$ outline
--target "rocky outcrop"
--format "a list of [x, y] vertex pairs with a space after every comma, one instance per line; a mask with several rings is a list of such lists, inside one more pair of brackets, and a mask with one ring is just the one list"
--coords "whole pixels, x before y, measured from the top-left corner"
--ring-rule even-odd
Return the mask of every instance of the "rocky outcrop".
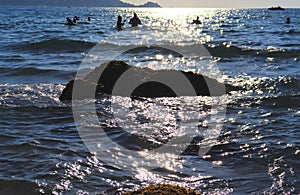
[[172, 185], [168, 184], [162, 184], [158, 185], [149, 185], [148, 187], [144, 188], [131, 192], [124, 193], [124, 195], [164, 195], [200, 195], [200, 193], [199, 193], [194, 190], [189, 189], [179, 186]]
[[158, 3], [152, 2], [147, 2], [143, 4], [136, 7], [151, 7], [160, 8], [161, 7]]
[[[76, 95], [73, 99], [79, 99], [90, 98], [91, 90], [94, 95], [93, 97], [97, 97], [97, 94], [110, 94], [123, 96], [148, 97], [166, 97], [189, 96], [195, 95], [200, 96], [215, 96], [222, 95], [228, 92], [236, 89], [235, 87], [225, 84], [220, 83], [216, 80], [203, 75], [190, 72], [171, 70], [154, 70], [147, 68], [140, 68], [131, 66], [122, 61], [112, 61], [107, 64], [104, 64], [96, 68], [90, 73], [83, 78], [75, 81], [73, 80], [69, 81], [59, 98], [61, 100], [72, 100], [73, 96], [73, 87], [76, 86]], [[186, 85], [178, 78], [178, 75], [184, 76], [185, 80], [190, 83], [193, 89], [193, 93], [186, 89]], [[160, 79], [164, 80], [166, 76], [173, 82], [171, 87], [167, 84], [162, 84], [166, 82], [155, 82]], [[121, 90], [115, 90], [117, 82], [120, 82], [121, 77], [123, 79]], [[140, 83], [128, 94], [129, 87], [136, 83]], [[174, 85], [176, 89], [174, 92]]]

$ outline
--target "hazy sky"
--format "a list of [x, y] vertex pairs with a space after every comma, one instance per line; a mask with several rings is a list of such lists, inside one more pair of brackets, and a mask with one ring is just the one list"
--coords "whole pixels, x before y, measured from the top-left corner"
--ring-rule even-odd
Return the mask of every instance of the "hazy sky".
[[235, 8], [246, 7], [250, 7], [254, 8], [259, 7], [265, 8], [266, 7], [277, 6], [279, 5], [283, 7], [295, 7], [300, 8], [300, 0], [124, 0], [122, 1], [137, 4], [141, 4], [147, 1], [158, 2], [161, 6], [166, 7], [200, 7], [227, 8]]

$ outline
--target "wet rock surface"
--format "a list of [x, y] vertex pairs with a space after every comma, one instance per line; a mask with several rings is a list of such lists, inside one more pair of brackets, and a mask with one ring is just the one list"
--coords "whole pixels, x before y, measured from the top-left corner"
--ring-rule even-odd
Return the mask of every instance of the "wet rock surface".
[[[208, 77], [204, 75], [191, 72], [172, 70], [154, 70], [147, 68], [134, 67], [129, 65], [122, 61], [112, 61], [107, 64], [104, 64], [96, 68], [84, 77], [76, 80], [69, 81], [63, 91], [59, 98], [62, 101], [66, 100], [92, 98], [97, 97], [97, 94], [102, 94], [139, 97], [166, 97], [189, 96], [217, 96], [222, 95], [236, 89], [236, 87], [227, 84], [223, 84], [214, 79]], [[73, 87], [77, 88], [73, 92]], [[75, 95], [72, 94], [76, 91]]]
[[132, 192], [124, 193], [124, 195], [199, 195], [201, 194], [193, 190], [178, 186], [166, 184], [162, 184], [160, 185], [151, 185], [145, 188], [140, 189]]

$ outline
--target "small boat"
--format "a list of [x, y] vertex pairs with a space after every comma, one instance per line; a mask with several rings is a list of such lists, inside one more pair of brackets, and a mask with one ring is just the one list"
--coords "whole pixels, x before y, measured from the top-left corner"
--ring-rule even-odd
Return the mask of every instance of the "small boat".
[[285, 9], [279, 6], [277, 7], [273, 7], [267, 9], [269, 10], [285, 10]]

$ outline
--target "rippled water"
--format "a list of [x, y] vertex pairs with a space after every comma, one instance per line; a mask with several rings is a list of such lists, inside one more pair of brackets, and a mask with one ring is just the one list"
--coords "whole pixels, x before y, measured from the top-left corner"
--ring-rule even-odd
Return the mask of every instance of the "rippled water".
[[[195, 189], [205, 194], [239, 194], [243, 193], [266, 194], [299, 194], [300, 177], [299, 160], [300, 153], [299, 130], [300, 104], [299, 95], [300, 21], [298, 9], [289, 9], [285, 11], [269, 11], [265, 9], [153, 9], [94, 8], [0, 7], [0, 16], [6, 20], [0, 20], [0, 129], [1, 161], [0, 194], [93, 194], [97, 193], [114, 194], [157, 183], [166, 183], [177, 184]], [[66, 83], [75, 76], [79, 69], [85, 73], [103, 61], [112, 60], [113, 57], [123, 60], [132, 65], [157, 69], [172, 69], [198, 72], [232, 85], [239, 86], [242, 90], [219, 97], [135, 98], [113, 97], [102, 94], [96, 101], [88, 99], [74, 102], [60, 102], [58, 98]], [[162, 167], [149, 170], [140, 160], [132, 160], [136, 152], [147, 148], [149, 143], [153, 147], [168, 145], [168, 141], [181, 136], [193, 137], [191, 128], [202, 133], [190, 143], [179, 143], [174, 148], [180, 148], [182, 144], [189, 145], [180, 157], [180, 164], [167, 164], [163, 156], [153, 157], [142, 154], [144, 162], [156, 161]], [[134, 10], [141, 18], [143, 25], [136, 29], [127, 28], [121, 32], [116, 31], [116, 19], [119, 14], [128, 21]], [[198, 157], [198, 151], [203, 145], [203, 141], [214, 129], [217, 134], [210, 151], [202, 157]], [[77, 15], [81, 18], [78, 26], [65, 26], [65, 18]], [[219, 133], [213, 121], [225, 110], [225, 118], [219, 121], [221, 128]], [[133, 153], [129, 155], [124, 155], [125, 149], [118, 152], [114, 150], [114, 142]], [[188, 24], [199, 15], [203, 25], [196, 26]], [[206, 49], [199, 59], [199, 48], [202, 43]], [[75, 124], [74, 109], [80, 111]], [[288, 16], [292, 22], [289, 26], [284, 22]], [[86, 17], [91, 17], [92, 21], [88, 22]], [[128, 162], [134, 162], [128, 168]], [[106, 131], [98, 131], [101, 127]]]

